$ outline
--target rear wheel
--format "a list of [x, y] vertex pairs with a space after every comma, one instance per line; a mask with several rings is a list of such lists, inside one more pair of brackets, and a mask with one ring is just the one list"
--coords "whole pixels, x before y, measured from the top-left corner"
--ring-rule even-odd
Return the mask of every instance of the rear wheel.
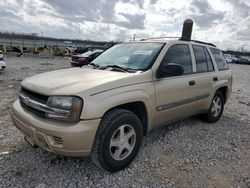
[[143, 135], [143, 131], [141, 123], [139, 119], [134, 113], [127, 110], [121, 109], [115, 109], [107, 113], [102, 120], [94, 142], [91, 154], [91, 157], [93, 161], [97, 166], [110, 172], [118, 171], [126, 167], [133, 161], [137, 154], [139, 150], [142, 141]]
[[221, 92], [219, 91], [218, 90], [215, 94], [211, 104], [208, 112], [207, 113], [202, 115], [203, 120], [210, 123], [213, 123], [219, 120], [223, 113], [224, 109], [224, 101], [225, 101], [223, 96]]

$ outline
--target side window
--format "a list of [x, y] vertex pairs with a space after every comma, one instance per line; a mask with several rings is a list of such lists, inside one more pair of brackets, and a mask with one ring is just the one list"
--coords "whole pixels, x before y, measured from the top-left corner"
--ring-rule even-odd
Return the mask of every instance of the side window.
[[193, 45], [193, 48], [196, 62], [197, 72], [207, 72], [208, 70], [208, 66], [207, 62], [204, 48], [201, 46]]
[[182, 44], [177, 44], [175, 45], [174, 45], [169, 48], [162, 61], [162, 64], [166, 64], [173, 63], [178, 64], [182, 66], [183, 66], [184, 70], [184, 74], [188, 74], [193, 72], [192, 69], [192, 63], [189, 49], [188, 45]]
[[210, 48], [211, 51], [214, 57], [217, 64], [219, 70], [224, 70], [228, 69], [228, 65], [221, 51], [217, 49], [213, 48]]
[[206, 57], [208, 65], [208, 70], [210, 71], [214, 71], [214, 68], [213, 63], [211, 59], [211, 57], [208, 52], [207, 48], [204, 47], [206, 55]]

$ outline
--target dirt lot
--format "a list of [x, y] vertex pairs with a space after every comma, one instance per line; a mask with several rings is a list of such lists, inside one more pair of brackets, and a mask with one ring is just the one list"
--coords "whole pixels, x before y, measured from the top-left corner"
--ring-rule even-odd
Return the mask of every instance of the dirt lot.
[[9, 114], [13, 102], [17, 97], [20, 81], [26, 77], [39, 73], [51, 70], [65, 68], [69, 68], [69, 58], [38, 57], [6, 57], [7, 69], [0, 77], [0, 187], [212, 187], [250, 187], [250, 71], [250, 66], [244, 65], [229, 65], [234, 75], [233, 93], [229, 101], [226, 105], [224, 114], [220, 121], [214, 124], [208, 124], [203, 122], [196, 117], [192, 118], [161, 128], [152, 131], [145, 138], [140, 153], [134, 162], [126, 169], [120, 172], [112, 174], [107, 173], [100, 170], [94, 166], [89, 157], [81, 158], [69, 158], [56, 156], [41, 149], [34, 149], [25, 142], [20, 132], [14, 127]]

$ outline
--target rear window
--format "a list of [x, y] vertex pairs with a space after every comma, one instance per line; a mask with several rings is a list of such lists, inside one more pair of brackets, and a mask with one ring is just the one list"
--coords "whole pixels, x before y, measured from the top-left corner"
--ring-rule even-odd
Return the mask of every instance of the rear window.
[[228, 69], [228, 65], [225, 58], [224, 57], [221, 51], [217, 49], [213, 48], [210, 48], [211, 51], [214, 57], [217, 64], [219, 70], [224, 70]]
[[196, 62], [197, 71], [198, 73], [205, 72], [213, 71], [214, 69], [212, 63], [212, 61], [210, 57], [206, 48], [202, 46], [194, 45], [193, 44], [193, 48]]
[[210, 56], [206, 47], [205, 49], [204, 47], [205, 51], [207, 60], [208, 66], [209, 71], [214, 71], [214, 67]]
[[86, 53], [82, 54], [82, 56], [87, 57], [91, 56], [91, 55], [96, 53], [100, 51], [87, 51], [89, 52], [84, 52]]

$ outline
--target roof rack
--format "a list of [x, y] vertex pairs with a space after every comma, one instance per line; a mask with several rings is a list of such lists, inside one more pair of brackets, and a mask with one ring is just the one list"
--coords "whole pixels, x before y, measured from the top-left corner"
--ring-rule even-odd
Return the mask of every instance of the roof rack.
[[186, 40], [181, 37], [155, 37], [151, 38], [142, 39], [139, 41], [143, 41], [155, 39], [165, 39], [163, 38], [170, 39], [177, 39], [181, 41], [189, 41], [198, 43], [203, 44], [204, 44], [216, 47], [216, 45], [214, 45], [214, 44], [201, 41], [197, 40]]
[[169, 38], [172, 39], [177, 38], [181, 38], [179, 37], [155, 37], [151, 38], [147, 38], [139, 40], [142, 41], [143, 41], [155, 39], [162, 39], [167, 38], [165, 39]]
[[185, 40], [181, 38], [178, 40], [186, 41], [190, 41], [202, 44], [204, 44], [216, 47], [216, 45], [214, 45], [214, 44], [201, 41], [197, 40]]

